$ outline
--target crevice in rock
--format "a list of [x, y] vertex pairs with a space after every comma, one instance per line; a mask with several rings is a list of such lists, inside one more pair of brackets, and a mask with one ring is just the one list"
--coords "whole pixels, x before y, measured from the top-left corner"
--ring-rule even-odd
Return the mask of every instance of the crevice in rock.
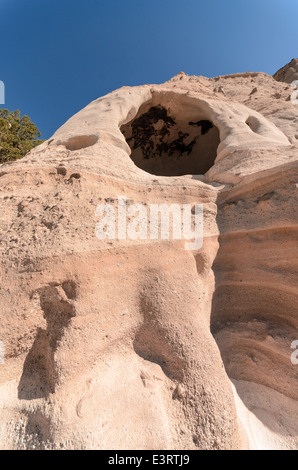
[[19, 383], [18, 390], [18, 398], [25, 400], [29, 400], [47, 397], [54, 392], [59, 379], [56, 368], [55, 353], [64, 334], [65, 329], [69, 326], [71, 320], [76, 314], [74, 302], [77, 296], [77, 291], [76, 284], [72, 281], [66, 281], [61, 284], [50, 284], [37, 290], [40, 300], [40, 305], [47, 323], [46, 330], [39, 328], [31, 349], [26, 358], [24, 363], [22, 376]]
[[92, 146], [96, 144], [98, 140], [98, 136], [94, 135], [82, 135], [78, 136], [72, 137], [66, 141], [64, 144], [67, 149], [71, 151], [73, 151], [83, 149]]
[[261, 134], [260, 130], [261, 124], [259, 120], [255, 117], [254, 116], [250, 116], [246, 121], [247, 126], [251, 129], [254, 133]]
[[197, 112], [197, 120], [193, 119], [195, 113], [168, 111], [166, 104], [157, 104], [148, 108], [148, 104], [140, 108], [138, 115], [131, 121], [120, 128], [131, 149], [131, 158], [136, 166], [149, 173], [158, 176], [180, 176], [188, 174], [194, 175], [205, 174], [214, 164], [217, 154], [217, 149], [220, 142], [219, 129], [201, 112]]

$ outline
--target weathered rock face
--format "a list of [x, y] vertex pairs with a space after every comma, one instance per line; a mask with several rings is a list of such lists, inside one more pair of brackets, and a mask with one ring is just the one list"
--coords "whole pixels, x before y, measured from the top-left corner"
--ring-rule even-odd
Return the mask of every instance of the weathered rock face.
[[[249, 73], [213, 78], [191, 77], [181, 74], [162, 85], [125, 87], [93, 102], [73, 117], [46, 142], [18, 162], [2, 165], [0, 169], [1, 239], [0, 340], [5, 344], [5, 361], [0, 366], [0, 448], [8, 449], [297, 449], [297, 366], [291, 363], [291, 345], [297, 338], [297, 296], [298, 262], [297, 253], [298, 109], [289, 98], [294, 90], [289, 86], [263, 73]], [[149, 209], [150, 204], [203, 204], [204, 222], [203, 247], [186, 251], [184, 240], [135, 239], [119, 237], [98, 240], [95, 231], [99, 218], [98, 205], [105, 203], [115, 209], [116, 224], [124, 224], [117, 210], [118, 197], [126, 198], [127, 208], [139, 202]]]

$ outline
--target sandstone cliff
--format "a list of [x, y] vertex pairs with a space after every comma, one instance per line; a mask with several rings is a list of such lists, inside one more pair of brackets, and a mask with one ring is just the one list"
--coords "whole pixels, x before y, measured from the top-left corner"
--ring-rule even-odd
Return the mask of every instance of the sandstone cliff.
[[[210, 78], [179, 74], [164, 84], [122, 88], [94, 101], [63, 125], [50, 139], [19, 161], [0, 165], [1, 240], [0, 339], [5, 345], [5, 361], [0, 366], [0, 448], [9, 449], [297, 449], [297, 366], [291, 363], [291, 343], [298, 339], [297, 299], [298, 261], [297, 249], [298, 127], [298, 108], [291, 99], [298, 66], [295, 60], [274, 77], [261, 73], [250, 73]], [[118, 197], [126, 198], [127, 204], [204, 204], [204, 242], [199, 250], [186, 251], [183, 240], [121, 239], [98, 240], [94, 231], [99, 219], [95, 209], [104, 202], [116, 208]]]

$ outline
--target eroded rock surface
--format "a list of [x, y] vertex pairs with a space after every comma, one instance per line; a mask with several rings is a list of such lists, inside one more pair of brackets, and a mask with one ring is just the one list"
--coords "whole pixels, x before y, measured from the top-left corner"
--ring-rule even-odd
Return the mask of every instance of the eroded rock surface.
[[[298, 261], [297, 255], [298, 107], [288, 98], [294, 90], [282, 80], [260, 73], [239, 74], [208, 79], [181, 73], [164, 84], [120, 89], [91, 103], [66, 123], [47, 141], [18, 162], [0, 165], [1, 240], [0, 339], [5, 344], [5, 363], [0, 365], [0, 448], [9, 449], [297, 449], [297, 366], [291, 363], [291, 343], [298, 339], [297, 300]], [[183, 240], [117, 239], [98, 240], [94, 231], [99, 218], [95, 209], [104, 202], [116, 208], [119, 197], [126, 198], [128, 207], [133, 204], [204, 204], [204, 240], [201, 249], [188, 251]]]

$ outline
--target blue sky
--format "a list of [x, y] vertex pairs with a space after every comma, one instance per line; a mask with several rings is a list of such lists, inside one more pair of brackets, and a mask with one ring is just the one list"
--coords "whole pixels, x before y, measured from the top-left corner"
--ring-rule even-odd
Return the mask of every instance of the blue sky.
[[28, 114], [41, 130], [43, 138], [49, 138], [67, 119], [94, 99], [124, 85], [135, 85], [164, 82], [182, 70], [188, 74], [211, 76], [248, 71], [262, 71], [271, 74], [298, 55], [298, 0], [149, 0], [83, 0], [0, 0], [0, 80], [4, 81], [6, 88], [6, 107], [11, 110], [20, 109], [22, 114]]

